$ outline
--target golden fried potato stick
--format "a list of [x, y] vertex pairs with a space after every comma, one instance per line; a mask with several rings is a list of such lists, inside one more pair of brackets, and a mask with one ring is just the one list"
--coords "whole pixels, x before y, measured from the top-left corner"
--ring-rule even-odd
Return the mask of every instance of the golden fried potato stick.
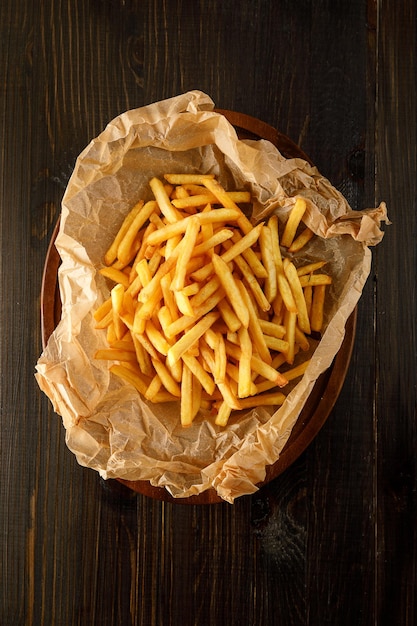
[[117, 257], [123, 264], [128, 264], [136, 253], [132, 254], [132, 249], [135, 238], [141, 228], [146, 222], [150, 216], [158, 207], [157, 203], [153, 201], [149, 201], [141, 207], [130, 224], [127, 230], [121, 239], [117, 247]]
[[239, 374], [238, 379], [238, 398], [245, 398], [251, 395], [252, 389], [252, 380], [251, 375], [252, 371], [251, 367], [252, 351], [252, 342], [250, 338], [248, 330], [243, 326], [237, 331], [241, 350], [241, 357], [238, 364], [238, 370]]
[[326, 285], [318, 285], [314, 287], [313, 294], [312, 304], [311, 309], [311, 329], [316, 332], [320, 332], [322, 330], [324, 314], [324, 303], [325, 299]]
[[143, 200], [139, 200], [129, 212], [124, 219], [116, 235], [107, 251], [104, 256], [104, 261], [106, 265], [110, 266], [116, 260], [118, 247], [120, 242], [125, 235], [130, 226], [138, 212], [143, 208], [144, 202]]
[[203, 184], [206, 179], [210, 178], [214, 178], [214, 174], [165, 174], [164, 177], [168, 182], [174, 185], [197, 184]]
[[154, 195], [156, 201], [162, 213], [166, 218], [169, 223], [175, 223], [181, 219], [181, 215], [178, 211], [172, 204], [170, 200], [166, 190], [161, 180], [155, 177], [150, 180], [149, 184], [152, 191]]
[[303, 288], [307, 286], [328, 285], [332, 283], [332, 277], [326, 274], [309, 274], [307, 275], [300, 276], [300, 283]]
[[312, 274], [315, 271], [322, 268], [328, 262], [324, 261], [317, 261], [319, 262], [315, 262], [308, 264], [302, 266], [297, 268], [297, 272], [299, 276], [303, 276], [308, 274]]
[[292, 243], [288, 249], [292, 253], [299, 252], [314, 236], [314, 232], [310, 229], [307, 226], [300, 234]]
[[273, 246], [271, 229], [265, 225], [260, 234], [260, 239], [259, 237], [262, 261], [264, 266], [267, 271], [264, 288], [265, 295], [269, 303], [272, 303], [277, 293], [277, 268], [275, 262], [274, 248]]
[[246, 329], [249, 324], [249, 313], [242, 300], [242, 297], [233, 275], [227, 263], [222, 258], [215, 254], [213, 254], [212, 261], [214, 269], [223, 287], [227, 297], [238, 318]]
[[216, 385], [214, 380], [204, 368], [199, 359], [186, 353], [181, 356], [183, 361], [189, 369], [193, 374], [200, 382], [205, 391], [210, 395], [214, 393]]
[[180, 291], [184, 286], [186, 277], [188, 260], [190, 260], [200, 228], [200, 222], [197, 216], [192, 216], [189, 221], [183, 237], [177, 257], [173, 280], [170, 288], [174, 291]]
[[286, 258], [283, 263], [283, 268], [292, 291], [297, 308], [298, 324], [300, 328], [304, 333], [309, 334], [311, 333], [310, 323], [303, 291], [297, 271], [293, 263]]
[[289, 248], [293, 241], [298, 227], [306, 210], [307, 207], [305, 199], [301, 197], [297, 197], [293, 208], [290, 213], [284, 229], [284, 232], [281, 238], [281, 243], [283, 247]]

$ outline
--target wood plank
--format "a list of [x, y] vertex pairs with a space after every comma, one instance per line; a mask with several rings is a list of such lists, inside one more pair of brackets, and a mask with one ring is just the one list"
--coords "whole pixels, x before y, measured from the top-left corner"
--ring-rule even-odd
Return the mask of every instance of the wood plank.
[[378, 26], [378, 49], [376, 155], [378, 178], [375, 195], [386, 200], [392, 222], [387, 230], [385, 243], [376, 253], [377, 274], [375, 283], [378, 341], [376, 355], [378, 374], [376, 381], [375, 438], [377, 442], [376, 541], [377, 556], [376, 571], [377, 617], [387, 623], [415, 624], [417, 618], [415, 604], [417, 591], [416, 550], [417, 473], [416, 468], [417, 435], [416, 424], [416, 279], [416, 172], [417, 158], [416, 143], [417, 129], [416, 36], [415, 25], [417, 17], [415, 3], [400, 4], [387, 1], [380, 6]]

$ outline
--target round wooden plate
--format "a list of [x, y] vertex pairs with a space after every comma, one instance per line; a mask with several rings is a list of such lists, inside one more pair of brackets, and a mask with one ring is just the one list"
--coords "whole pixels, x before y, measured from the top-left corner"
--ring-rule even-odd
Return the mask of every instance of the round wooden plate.
[[[299, 457], [313, 440], [327, 419], [341, 391], [349, 365], [355, 337], [357, 309], [355, 309], [347, 322], [345, 336], [340, 349], [335, 358], [331, 367], [318, 378], [308, 399], [303, 408], [288, 440], [277, 462], [266, 468], [266, 478], [258, 487], [264, 486], [279, 475]], [[60, 263], [60, 258], [55, 247], [55, 241], [59, 226], [57, 223], [52, 236], [45, 261], [41, 291], [41, 326], [43, 347], [46, 347], [48, 340], [61, 318], [61, 305], [58, 281], [58, 270]], [[223, 114], [236, 129], [240, 139], [266, 139], [275, 145], [286, 158], [301, 158], [311, 163], [310, 159], [294, 142], [271, 126], [251, 116], [226, 110], [216, 109], [219, 113]], [[153, 498], [175, 503], [192, 504], [211, 504], [224, 502], [212, 488], [199, 495], [186, 498], [173, 498], [166, 489], [152, 486], [148, 481], [129, 481], [122, 479], [116, 480], [134, 491]]]

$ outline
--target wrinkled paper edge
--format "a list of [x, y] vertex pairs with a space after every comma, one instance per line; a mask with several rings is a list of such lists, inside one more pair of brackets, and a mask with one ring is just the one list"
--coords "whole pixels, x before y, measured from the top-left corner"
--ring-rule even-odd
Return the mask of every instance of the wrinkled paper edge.
[[[343, 341], [345, 324], [357, 303], [371, 268], [371, 247], [382, 241], [381, 222], [389, 223], [384, 202], [375, 209], [352, 211], [344, 198], [313, 166], [298, 158], [286, 159], [267, 141], [239, 141], [233, 128], [224, 117], [214, 112], [214, 103], [205, 93], [193, 91], [177, 97], [124, 113], [110, 122], [104, 131], [85, 148], [78, 158], [62, 202], [60, 229], [55, 244], [61, 257], [59, 280], [62, 305], [62, 318], [36, 365], [36, 378], [40, 387], [51, 401], [55, 412], [61, 415], [66, 432], [66, 442], [80, 464], [97, 470], [103, 478], [123, 478], [127, 480], [148, 480], [155, 486], [165, 487], [172, 496], [184, 498], [213, 488], [222, 499], [231, 503], [239, 496], [254, 493], [265, 477], [266, 467], [276, 462], [319, 375], [329, 368]], [[262, 414], [259, 422], [250, 421], [249, 433], [241, 443], [237, 428], [232, 448], [237, 450], [226, 458], [218, 453], [225, 435], [206, 421], [201, 428], [204, 437], [216, 439], [214, 460], [195, 468], [187, 462], [149, 462], [153, 471], [142, 471], [128, 460], [129, 436], [140, 442], [142, 433], [132, 425], [126, 444], [121, 466], [111, 448], [111, 433], [116, 416], [106, 411], [99, 414], [99, 437], [93, 437], [85, 426], [103, 402], [103, 385], [108, 397], [119, 393], [120, 385], [111, 383], [107, 369], [91, 367], [91, 356], [104, 342], [95, 332], [86, 337], [85, 326], [97, 302], [103, 298], [96, 283], [96, 266], [70, 227], [71, 204], [85, 204], [85, 221], [91, 220], [91, 206], [84, 190], [103, 184], [123, 167], [125, 155], [137, 146], [182, 151], [187, 129], [202, 126], [209, 137], [215, 137], [215, 145], [226, 159], [231, 175], [239, 177], [243, 168], [245, 181], [259, 200], [254, 221], [259, 221], [276, 211], [281, 217], [292, 208], [296, 195], [303, 195], [307, 201], [306, 223], [322, 239], [352, 238], [361, 261], [352, 273], [348, 293], [344, 293], [316, 349], [311, 363], [302, 379], [291, 390], [284, 404], [270, 416]], [[124, 388], [123, 411], [137, 404], [139, 394], [134, 390]], [[174, 433], [165, 425], [155, 429], [155, 435], [167, 444]], [[184, 445], [191, 450], [194, 444], [188, 432], [184, 437]], [[170, 128], [180, 123], [173, 147]], [[187, 466], [188, 475], [184, 483], [179, 472]], [[143, 413], [150, 410], [140, 399]], [[197, 141], [191, 136], [190, 151]], [[80, 378], [80, 369], [89, 374]], [[280, 168], [280, 178], [276, 176], [276, 167]]]

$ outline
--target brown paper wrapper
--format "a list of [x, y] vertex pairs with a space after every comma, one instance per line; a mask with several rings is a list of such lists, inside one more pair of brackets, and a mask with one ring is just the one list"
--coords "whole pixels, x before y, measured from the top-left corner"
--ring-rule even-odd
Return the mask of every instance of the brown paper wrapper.
[[[285, 159], [273, 145], [266, 141], [239, 140], [234, 129], [223, 116], [215, 112], [212, 100], [202, 92], [192, 91], [180, 96], [124, 113], [109, 123], [103, 132], [89, 144], [79, 157], [63, 198], [60, 225], [56, 246], [62, 261], [59, 271], [59, 283], [62, 306], [61, 320], [36, 364], [36, 377], [40, 387], [50, 399], [56, 412], [61, 415], [66, 432], [66, 442], [81, 465], [97, 470], [103, 478], [150, 481], [152, 485], [166, 488], [173, 497], [190, 497], [212, 487], [224, 501], [232, 502], [239, 496], [255, 492], [265, 475], [265, 468], [276, 461], [318, 376], [330, 366], [343, 340], [346, 322], [357, 303], [370, 270], [371, 256], [370, 248], [382, 239], [381, 221], [388, 222], [385, 205], [359, 212], [352, 211], [344, 197], [313, 167], [301, 159]], [[155, 405], [145, 402], [134, 389], [109, 373], [107, 364], [92, 358], [96, 350], [105, 346], [105, 334], [94, 330], [93, 312], [109, 296], [109, 286], [98, 272], [104, 255], [126, 213], [138, 199], [151, 197], [148, 185], [150, 177], [179, 172], [213, 172], [226, 188], [250, 189], [255, 200], [252, 219], [255, 223], [275, 211], [283, 223], [298, 194], [304, 196], [308, 204], [306, 223], [318, 236], [307, 250], [294, 258], [295, 264], [325, 258], [333, 280], [326, 307], [325, 330], [303, 379], [289, 387], [286, 402], [276, 411], [259, 408], [231, 418], [227, 428], [219, 428], [205, 416], [198, 416], [190, 429], [180, 427], [178, 403]]]

